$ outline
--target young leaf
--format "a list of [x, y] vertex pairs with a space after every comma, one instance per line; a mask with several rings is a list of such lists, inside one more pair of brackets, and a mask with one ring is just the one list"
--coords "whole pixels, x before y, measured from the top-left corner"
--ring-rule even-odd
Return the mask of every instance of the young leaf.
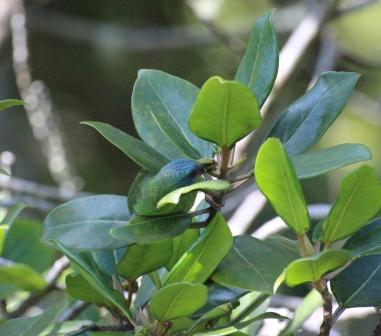
[[376, 218], [368, 224], [363, 227], [363, 228], [348, 239], [343, 248], [350, 250], [354, 258], [358, 258], [366, 256], [375, 255], [381, 254], [381, 218]]
[[209, 180], [195, 183], [189, 186], [183, 187], [175, 190], [166, 195], [158, 202], [157, 207], [160, 208], [166, 205], [171, 204], [178, 204], [182, 195], [187, 194], [193, 191], [203, 191], [218, 192], [225, 191], [229, 189], [231, 185], [228, 181], [220, 180]]
[[174, 283], [160, 289], [152, 298], [149, 305], [152, 314], [160, 321], [166, 321], [182, 317], [185, 317], [190, 315], [202, 307], [207, 302], [208, 292], [206, 286], [199, 284], [194, 284], [183, 282], [179, 283]]
[[346, 250], [327, 250], [308, 258], [302, 258], [294, 261], [287, 266], [284, 274], [286, 283], [290, 286], [295, 286], [307, 282], [314, 282], [319, 280], [325, 274], [330, 271], [332, 271], [344, 265], [350, 258], [350, 252]]
[[326, 72], [319, 76], [318, 80], [314, 87], [288, 107], [279, 117], [274, 124], [269, 132], [268, 137], [276, 137], [280, 139], [284, 145], [289, 155], [293, 156], [305, 152], [317, 142], [339, 115], [342, 111], [352, 93], [354, 87], [359, 77], [357, 73], [343, 72]]
[[232, 236], [229, 228], [224, 218], [218, 212], [214, 217], [206, 229], [188, 251], [182, 256], [169, 273], [165, 281], [165, 285], [167, 285], [178, 282], [203, 283], [213, 272], [221, 260], [222, 260], [229, 250], [232, 244]]
[[184, 80], [160, 71], [154, 70], [140, 70], [132, 94], [132, 113], [135, 126], [140, 137], [143, 141], [153, 148], [155, 148], [166, 157], [172, 160], [182, 158], [192, 158], [197, 159], [203, 157], [210, 157], [213, 153], [211, 144], [196, 137], [189, 129], [187, 125], [187, 121], [198, 93], [199, 89], [192, 84]]
[[168, 269], [172, 269], [173, 267], [176, 263], [181, 257], [192, 245], [197, 239], [200, 235], [200, 231], [196, 229], [188, 229], [182, 234], [172, 239], [173, 243], [173, 248], [172, 252], [171, 257], [166, 266]]
[[192, 216], [189, 214], [179, 213], [181, 214], [175, 214], [155, 217], [143, 216], [134, 216], [126, 225], [111, 230], [111, 234], [115, 239], [126, 242], [124, 245], [133, 243], [146, 244], [152, 243], [157, 241], [175, 237], [181, 234], [189, 227], [192, 222]]
[[285, 222], [289, 227], [299, 234], [305, 233], [310, 228], [310, 221], [306, 204], [301, 187], [298, 181], [294, 170], [287, 154], [280, 141], [274, 138], [269, 138], [260, 148], [257, 156], [254, 171], [257, 184], [259, 188], [269, 201], [277, 213]]
[[378, 212], [381, 207], [381, 185], [373, 168], [367, 165], [364, 165], [345, 177], [342, 181], [340, 187], [339, 194], [326, 219], [323, 224], [323, 242], [329, 244], [337, 240], [345, 238], [358, 230], [370, 219]]
[[345, 308], [360, 307], [376, 307], [381, 306], [381, 292], [379, 288], [381, 281], [381, 256], [372, 256], [356, 259], [349, 267], [344, 270], [331, 281], [331, 289], [340, 306]]
[[327, 173], [331, 171], [357, 162], [370, 160], [372, 156], [369, 150], [366, 146], [359, 144], [343, 144], [332, 147], [312, 152], [309, 152], [292, 157], [291, 159], [297, 175], [299, 179], [315, 177]]
[[131, 216], [128, 210], [127, 201], [127, 197], [112, 195], [97, 195], [77, 199], [64, 203], [50, 212], [44, 220], [43, 239], [47, 243], [50, 239], [56, 240], [73, 249], [90, 250], [112, 249], [126, 246], [126, 243], [113, 238], [109, 233], [111, 229], [125, 225], [130, 219]]
[[295, 244], [292, 250], [276, 242], [268, 241], [262, 241], [253, 237], [247, 236], [236, 236], [233, 245], [227, 256], [221, 262], [212, 277], [213, 281], [223, 286], [238, 288], [256, 291], [269, 294], [273, 294], [275, 281], [289, 263], [298, 257], [298, 252]]
[[92, 121], [82, 122], [82, 124], [90, 126], [97, 130], [103, 137], [119, 149], [144, 169], [153, 173], [155, 173], [161, 169], [164, 165], [170, 162], [170, 160], [159, 153], [154, 149], [138, 139], [137, 139], [110, 125], [104, 123]]
[[216, 76], [209, 79], [202, 87], [194, 106], [188, 122], [189, 127], [195, 134], [201, 138], [212, 142], [222, 147], [231, 147], [236, 142], [248, 134], [260, 125], [261, 119], [257, 102], [255, 97], [249, 89], [241, 83], [233, 81], [228, 81]]
[[272, 24], [272, 11], [259, 18], [251, 34], [249, 43], [245, 54], [240, 64], [235, 77], [235, 80], [244, 84], [252, 90], [258, 102], [259, 106], [262, 106], [271, 91], [277, 74], [278, 68], [279, 53], [277, 37]]
[[149, 273], [160, 268], [166, 264], [171, 256], [173, 244], [171, 240], [164, 240], [162, 241], [145, 245], [137, 244], [130, 246], [121, 260], [118, 265], [118, 270], [119, 274], [126, 278], [131, 282], [132, 282], [142, 275]]
[[0, 111], [1, 111], [7, 108], [15, 106], [21, 106], [26, 104], [23, 101], [14, 99], [8, 99], [0, 101]]

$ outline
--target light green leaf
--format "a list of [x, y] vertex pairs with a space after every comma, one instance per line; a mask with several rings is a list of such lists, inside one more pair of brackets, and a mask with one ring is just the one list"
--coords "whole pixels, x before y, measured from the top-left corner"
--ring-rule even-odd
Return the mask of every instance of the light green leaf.
[[2, 219], [0, 224], [6, 224], [9, 226], [11, 226], [16, 219], [23, 210], [28, 207], [28, 205], [21, 203], [17, 203], [19, 204], [16, 204], [9, 209], [3, 219]]
[[156, 318], [161, 321], [166, 321], [182, 317], [187, 317], [202, 307], [207, 302], [208, 292], [206, 286], [199, 284], [194, 284], [183, 282], [179, 283], [174, 283], [160, 289], [152, 298], [149, 305], [151, 311]]
[[0, 167], [0, 174], [9, 176], [9, 173], [4, 169]]
[[329, 148], [320, 150], [313, 152], [309, 152], [292, 157], [291, 160], [295, 169], [298, 178], [309, 178], [321, 175], [331, 171], [357, 162], [370, 160], [372, 156], [369, 150], [366, 146], [359, 144], [342, 144]]
[[329, 245], [331, 242], [345, 238], [358, 230], [380, 210], [381, 206], [381, 185], [374, 169], [367, 165], [364, 165], [347, 176], [341, 182], [338, 196], [327, 217], [323, 224], [323, 242]]
[[212, 142], [222, 147], [230, 147], [236, 142], [248, 134], [260, 125], [261, 119], [257, 102], [251, 91], [245, 86], [239, 82], [222, 80], [224, 79], [216, 76], [209, 79], [202, 87], [192, 111], [188, 123], [190, 128], [195, 134], [201, 138]]
[[165, 240], [158, 242], [144, 245], [136, 244], [129, 247], [124, 255], [118, 265], [118, 270], [119, 274], [126, 278], [131, 282], [132, 282], [142, 275], [149, 273], [162, 267], [168, 262], [171, 256], [173, 244], [171, 240]]
[[281, 114], [272, 127], [267, 137], [276, 137], [280, 139], [284, 145], [289, 155], [293, 156], [305, 152], [317, 142], [340, 114], [352, 94], [355, 85], [359, 77], [359, 74], [348, 72], [327, 72], [320, 75], [314, 87], [293, 103]]
[[3, 251], [4, 243], [6, 236], [6, 234], [9, 228], [7, 225], [0, 225], [0, 256], [2, 256]]
[[200, 230], [196, 229], [188, 229], [182, 234], [172, 239], [173, 243], [173, 248], [171, 257], [166, 266], [170, 270], [182, 256], [192, 245], [197, 239], [198, 238], [200, 234]]
[[259, 106], [262, 106], [271, 91], [277, 74], [279, 54], [277, 38], [272, 23], [272, 11], [259, 18], [251, 34], [249, 44], [235, 76], [235, 80], [239, 81], [248, 86], [253, 92], [257, 99]]
[[346, 250], [326, 250], [316, 255], [311, 257], [298, 259], [289, 264], [285, 270], [284, 274], [286, 283], [290, 286], [295, 286], [307, 282], [314, 282], [320, 280], [325, 273], [332, 271], [345, 265], [350, 258], [350, 252]]
[[164, 196], [158, 203], [157, 207], [160, 208], [166, 205], [171, 204], [178, 204], [182, 195], [187, 194], [193, 191], [203, 191], [218, 192], [225, 191], [229, 189], [231, 185], [228, 181], [220, 180], [209, 180], [195, 183], [191, 185], [177, 189]]
[[131, 216], [128, 210], [127, 197], [112, 195], [97, 195], [77, 199], [67, 202], [52, 210], [44, 220], [43, 235], [42, 239], [46, 242], [52, 239], [56, 240], [73, 249], [86, 250], [91, 250], [112, 249], [127, 246], [125, 242], [113, 238], [109, 233], [111, 229], [125, 225], [130, 220]]
[[132, 113], [135, 126], [140, 137], [143, 141], [153, 148], [157, 149], [163, 155], [171, 160], [182, 158], [192, 158], [197, 159], [203, 157], [210, 157], [212, 153], [212, 148], [211, 144], [196, 137], [189, 129], [187, 125], [187, 121], [199, 90], [196, 86], [184, 80], [160, 71], [154, 70], [140, 70], [132, 94]]
[[256, 159], [254, 171], [257, 185], [262, 192], [269, 201], [277, 213], [289, 227], [299, 234], [305, 233], [310, 228], [310, 221], [302, 189], [297, 179], [296, 174], [288, 156], [280, 141], [275, 138], [269, 138], [260, 148]]
[[0, 335], [13, 336], [38, 336], [48, 328], [57, 318], [62, 311], [66, 308], [67, 304], [66, 302], [59, 302], [38, 315], [33, 317], [26, 317], [14, 319], [9, 320], [0, 326]]
[[101, 135], [144, 169], [153, 173], [158, 171], [166, 164], [171, 161], [165, 157], [154, 149], [140, 140], [135, 138], [112, 126], [105, 123], [92, 121], [87, 122], [80, 123], [82, 124], [90, 126], [97, 130]]
[[285, 246], [277, 241], [262, 241], [253, 237], [247, 236], [237, 236], [230, 251], [221, 262], [212, 277], [213, 281], [223, 286], [238, 288], [266, 293], [270, 295], [274, 293], [274, 286], [275, 282], [286, 266], [292, 261], [298, 258], [298, 252], [295, 244]]
[[0, 101], [0, 111], [10, 107], [17, 106], [21, 106], [26, 104], [23, 101], [14, 99], [7, 99], [5, 100]]
[[206, 229], [188, 251], [182, 256], [169, 273], [164, 283], [166, 285], [178, 282], [203, 283], [212, 273], [229, 250], [232, 244], [232, 236], [229, 228], [225, 220], [222, 215], [217, 213]]
[[192, 216], [189, 214], [179, 213], [181, 214], [175, 214], [160, 216], [135, 216], [124, 226], [116, 228], [111, 230], [111, 235], [116, 239], [124, 242], [128, 244], [136, 243], [143, 244], [147, 244], [161, 240], [163, 240], [177, 236], [183, 233], [192, 223]]

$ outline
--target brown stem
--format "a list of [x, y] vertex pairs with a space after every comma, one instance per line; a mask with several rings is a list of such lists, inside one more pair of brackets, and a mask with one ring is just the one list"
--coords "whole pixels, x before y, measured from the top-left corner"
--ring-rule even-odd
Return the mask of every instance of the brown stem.
[[231, 154], [231, 149], [230, 149], [226, 147], [222, 147], [221, 149], [219, 167], [219, 177], [220, 179], [224, 179], [227, 175], [229, 167], [230, 160]]
[[316, 289], [318, 290], [322, 297], [323, 301], [323, 321], [321, 325], [320, 330], [319, 336], [329, 336], [333, 324], [332, 307], [332, 296], [329, 292], [327, 284], [328, 283], [324, 280], [320, 280], [314, 284]]
[[126, 331], [130, 331], [134, 329], [129, 325], [113, 326], [100, 326], [93, 324], [92, 325], [86, 326], [83, 327], [76, 332], [72, 333], [71, 336], [75, 336], [80, 335], [88, 331], [101, 332], [115, 332], [122, 331], [120, 332]]

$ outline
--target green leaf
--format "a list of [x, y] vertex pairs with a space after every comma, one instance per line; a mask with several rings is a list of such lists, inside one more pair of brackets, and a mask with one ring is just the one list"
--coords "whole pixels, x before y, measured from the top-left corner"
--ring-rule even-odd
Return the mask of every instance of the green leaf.
[[170, 160], [145, 143], [106, 123], [91, 121], [83, 122], [81, 124], [90, 126], [97, 130], [103, 137], [119, 149], [140, 166], [146, 170], [154, 173], [158, 171], [166, 164], [170, 162]]
[[38, 315], [33, 317], [26, 317], [14, 319], [9, 320], [0, 326], [0, 335], [13, 336], [38, 336], [54, 322], [62, 311], [66, 308], [67, 304], [62, 302], [59, 302]]
[[3, 219], [2, 219], [0, 224], [6, 224], [9, 226], [11, 226], [16, 219], [23, 210], [28, 207], [27, 205], [22, 203], [17, 203], [19, 204], [16, 204], [9, 209]]
[[350, 97], [357, 81], [359, 77], [357, 73], [343, 72], [327, 72], [320, 75], [314, 87], [288, 107], [279, 117], [272, 127], [268, 135], [270, 137], [277, 137], [282, 141], [289, 155], [293, 156], [305, 152], [316, 143], [340, 114]]
[[41, 224], [39, 222], [28, 220], [17, 220], [8, 230], [4, 244], [3, 257], [14, 262], [25, 264], [29, 266], [38, 272], [43, 272], [52, 265], [56, 256], [56, 251], [50, 248], [41, 242], [40, 237]]
[[332, 271], [345, 265], [350, 258], [350, 252], [346, 250], [326, 250], [314, 256], [306, 258], [302, 258], [294, 261], [286, 267], [284, 275], [286, 283], [290, 286], [295, 286], [307, 282], [314, 282], [320, 280], [325, 273]]
[[123, 295], [119, 292], [113, 289], [112, 281], [101, 272], [94, 267], [94, 262], [89, 254], [80, 254], [75, 252], [71, 250], [59, 241], [51, 241], [62, 253], [68, 257], [75, 269], [91, 286], [94, 290], [98, 292], [102, 297], [120, 310], [127, 318], [131, 320], [131, 313], [125, 305]]
[[357, 162], [370, 160], [372, 156], [369, 150], [366, 146], [359, 144], [342, 144], [332, 147], [313, 152], [309, 152], [292, 157], [291, 159], [297, 175], [299, 179], [304, 178], [309, 178], [321, 175], [331, 171]]
[[210, 157], [213, 151], [211, 144], [204, 141], [198, 138], [188, 129], [187, 122], [189, 115], [191, 111], [199, 90], [196, 86], [184, 80], [160, 71], [154, 70], [140, 70], [132, 94], [132, 113], [135, 126], [140, 137], [143, 141], [171, 160], [182, 158], [192, 158], [197, 159], [203, 157]]
[[5, 238], [6, 240], [6, 235], [8, 230], [8, 226], [6, 225], [0, 225], [0, 256], [2, 256], [4, 246]]
[[377, 255], [381, 254], [381, 218], [376, 218], [348, 239], [343, 248], [351, 251], [353, 257], [356, 258], [373, 255]]
[[0, 174], [4, 175], [9, 176], [9, 173], [4, 169], [0, 167]]
[[302, 189], [297, 179], [296, 174], [288, 156], [284, 148], [279, 140], [274, 138], [269, 138], [260, 148], [256, 159], [254, 172], [257, 184], [259, 188], [269, 201], [277, 213], [289, 227], [299, 234], [305, 233], [310, 228], [310, 222], [306, 202], [303, 195]]
[[323, 224], [323, 242], [327, 244], [345, 238], [358, 230], [380, 210], [381, 206], [381, 185], [373, 168], [367, 165], [363, 166], [346, 176], [342, 181], [340, 185], [339, 194], [326, 219]]
[[221, 260], [222, 260], [229, 250], [232, 244], [232, 236], [229, 228], [225, 220], [221, 214], [217, 213], [199, 238], [186, 253], [182, 256], [169, 273], [164, 283], [166, 285], [178, 282], [203, 283], [213, 272]]
[[5, 100], [0, 101], [0, 111], [10, 107], [17, 106], [22, 106], [26, 104], [23, 101], [14, 99], [7, 99]]
[[194, 106], [188, 122], [190, 128], [195, 134], [201, 138], [212, 142], [222, 147], [230, 147], [236, 142], [248, 134], [260, 125], [261, 119], [257, 102], [255, 97], [249, 89], [241, 83], [233, 81], [226, 81], [219, 77], [215, 76], [210, 78], [202, 87]]
[[43, 239], [47, 243], [50, 239], [56, 240], [73, 249], [88, 250], [115, 249], [116, 248], [126, 246], [125, 242], [113, 238], [109, 233], [111, 229], [125, 225], [130, 219], [131, 216], [128, 210], [127, 201], [127, 197], [112, 195], [96, 195], [77, 199], [67, 202], [51, 211], [44, 220]]
[[195, 183], [191, 185], [185, 187], [179, 188], [169, 193], [162, 198], [158, 203], [157, 207], [160, 208], [166, 205], [171, 204], [178, 204], [182, 195], [187, 194], [193, 191], [203, 191], [218, 192], [225, 191], [229, 189], [231, 185], [228, 181], [220, 180], [209, 180]]
[[331, 289], [336, 299], [340, 306], [345, 308], [360, 307], [377, 307], [381, 306], [381, 292], [379, 288], [381, 281], [381, 256], [371, 256], [357, 259], [352, 264], [331, 280]]
[[175, 214], [155, 217], [153, 216], [134, 216], [126, 225], [111, 230], [111, 235], [116, 239], [131, 244], [133, 243], [146, 244], [178, 236], [184, 232], [192, 223], [192, 216], [189, 214]]
[[287, 325], [285, 329], [283, 329], [279, 336], [289, 336], [293, 333], [300, 329], [303, 324], [312, 314], [315, 311], [321, 306], [322, 306], [323, 302], [322, 298], [319, 292], [313, 289], [303, 300], [301, 304], [297, 308], [294, 314], [293, 318]]
[[251, 89], [257, 99], [259, 106], [262, 106], [271, 91], [277, 74], [278, 68], [279, 54], [277, 37], [272, 24], [272, 11], [259, 18], [251, 34], [249, 44], [235, 76], [235, 80], [243, 83]]
[[266, 293], [270, 295], [274, 293], [274, 283], [287, 265], [298, 257], [298, 253], [296, 245], [284, 247], [284, 245], [274, 241], [262, 241], [253, 237], [247, 236], [236, 236], [233, 245], [227, 256], [221, 262], [212, 277], [213, 281], [221, 285]]
[[196, 229], [188, 229], [182, 234], [172, 239], [173, 243], [173, 248], [171, 257], [166, 266], [170, 270], [182, 256], [192, 245], [197, 239], [200, 235], [200, 231]]
[[131, 282], [132, 282], [142, 275], [149, 273], [160, 268], [166, 264], [170, 258], [172, 253], [172, 248], [173, 244], [171, 239], [144, 245], [136, 244], [129, 247], [118, 265], [118, 270], [119, 274], [126, 278]]
[[44, 279], [40, 274], [35, 271], [30, 267], [26, 265], [12, 262], [3, 258], [0, 258], [0, 285], [10, 285], [24, 290], [31, 291], [37, 291], [41, 290], [45, 287], [46, 283]]
[[156, 318], [161, 321], [166, 321], [182, 317], [187, 317], [202, 307], [207, 302], [208, 292], [206, 286], [199, 284], [194, 284], [183, 282], [179, 283], [174, 283], [160, 289], [152, 298], [149, 305], [151, 311]]

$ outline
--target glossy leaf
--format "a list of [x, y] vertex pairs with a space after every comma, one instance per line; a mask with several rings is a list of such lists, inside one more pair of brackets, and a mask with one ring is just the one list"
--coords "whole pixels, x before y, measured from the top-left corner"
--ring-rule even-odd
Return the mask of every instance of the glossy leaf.
[[374, 169], [367, 165], [365, 165], [346, 176], [342, 181], [340, 185], [339, 194], [326, 219], [323, 224], [323, 241], [328, 244], [337, 240], [345, 238], [358, 230], [380, 210], [381, 206], [381, 185]]
[[331, 171], [357, 162], [370, 160], [372, 156], [369, 150], [366, 146], [359, 144], [342, 144], [332, 147], [312, 152], [309, 152], [292, 157], [291, 160], [296, 172], [298, 178], [309, 178], [318, 176], [327, 173]]
[[149, 273], [162, 267], [168, 262], [171, 256], [173, 244], [171, 239], [144, 245], [136, 244], [129, 247], [118, 265], [119, 274], [126, 278], [131, 282], [135, 280], [141, 275]]
[[73, 251], [61, 243], [57, 241], [51, 242], [65, 255], [66, 255], [71, 262], [75, 269], [90, 285], [93, 289], [97, 292], [106, 300], [116, 307], [129, 319], [131, 319], [131, 315], [128, 309], [125, 305], [123, 295], [119, 292], [113, 289], [113, 285], [109, 278], [108, 278], [94, 267], [94, 262], [89, 254], [80, 254]]
[[351, 251], [352, 255], [356, 258], [373, 255], [377, 255], [381, 254], [381, 218], [376, 218], [357, 232], [347, 240], [343, 248]]
[[233, 245], [226, 257], [222, 260], [211, 279], [220, 285], [256, 291], [269, 294], [274, 294], [274, 285], [276, 280], [287, 265], [298, 257], [298, 252], [295, 244], [293, 247], [285, 246], [274, 241], [262, 241], [253, 237], [243, 235], [235, 237]]
[[280, 139], [284, 145], [289, 155], [293, 156], [305, 152], [316, 143], [340, 114], [350, 97], [357, 81], [359, 77], [357, 73], [343, 72], [327, 72], [320, 75], [314, 87], [293, 103], [281, 114], [272, 127], [268, 135], [270, 137], [276, 137]]
[[182, 234], [172, 239], [173, 243], [173, 248], [171, 257], [167, 264], [167, 269], [171, 269], [182, 256], [192, 245], [197, 239], [200, 235], [200, 231], [196, 229], [188, 229]]
[[59, 302], [49, 308], [38, 315], [33, 317], [25, 317], [14, 319], [9, 320], [0, 326], [0, 335], [13, 336], [38, 336], [43, 332], [56, 320], [59, 315], [67, 306], [66, 302]]
[[0, 111], [1, 111], [7, 108], [15, 106], [22, 106], [26, 104], [21, 100], [13, 99], [7, 99], [5, 100], [1, 100], [0, 103]]
[[166, 321], [182, 317], [185, 317], [190, 315], [202, 307], [207, 302], [208, 292], [206, 286], [199, 284], [194, 284], [183, 282], [179, 283], [174, 283], [160, 289], [152, 298], [149, 305], [151, 311], [156, 318], [161, 321]]
[[201, 191], [218, 192], [225, 191], [229, 189], [231, 185], [228, 181], [220, 180], [209, 180], [195, 183], [191, 185], [177, 189], [164, 196], [158, 203], [157, 206], [159, 208], [169, 204], [178, 204], [181, 196], [189, 193], [193, 191]]
[[90, 121], [81, 123], [92, 127], [98, 131], [102, 136], [124, 153], [140, 166], [146, 170], [154, 173], [158, 171], [166, 164], [170, 161], [170, 160], [140, 140], [135, 138], [112, 126], [105, 123], [92, 121]]
[[236, 142], [248, 134], [260, 125], [261, 119], [257, 102], [251, 91], [245, 86], [239, 82], [222, 80], [224, 79], [216, 76], [209, 79], [202, 87], [194, 106], [188, 122], [190, 128], [195, 134], [201, 138], [214, 143], [222, 147], [230, 147]]
[[51, 211], [44, 220], [43, 239], [46, 242], [52, 239], [60, 241], [64, 245], [73, 249], [90, 250], [111, 249], [126, 246], [125, 242], [113, 238], [109, 233], [111, 229], [125, 225], [129, 221], [131, 216], [128, 210], [127, 201], [127, 197], [112, 195], [96, 195], [77, 199], [67, 202]]
[[168, 74], [164, 72], [155, 70], [140, 70], [132, 94], [132, 113], [135, 126], [140, 137], [143, 141], [153, 148], [157, 149], [163, 155], [171, 160], [182, 158], [192, 158], [197, 159], [201, 157], [209, 157], [212, 153], [212, 145], [196, 137], [188, 128], [187, 121], [199, 90], [196, 86], [184, 80]]
[[314, 282], [320, 280], [325, 273], [332, 271], [345, 265], [350, 258], [350, 252], [346, 250], [327, 250], [311, 257], [298, 259], [289, 264], [285, 270], [284, 274], [286, 283], [290, 286], [295, 286], [307, 282]]
[[165, 285], [179, 282], [202, 283], [211, 275], [221, 260], [222, 260], [229, 250], [232, 244], [232, 236], [229, 228], [224, 218], [219, 213], [214, 216], [211, 222], [198, 239], [186, 253], [182, 256], [169, 273], [165, 281]]
[[299, 234], [305, 233], [310, 228], [310, 222], [306, 202], [300, 185], [297, 179], [296, 174], [288, 156], [280, 141], [274, 138], [269, 138], [260, 148], [256, 159], [254, 171], [257, 185], [262, 192], [269, 201], [277, 213], [289, 227]]
[[272, 24], [272, 13], [268, 13], [259, 18], [251, 34], [249, 43], [245, 54], [240, 64], [235, 77], [235, 80], [240, 81], [251, 89], [257, 99], [259, 106], [262, 106], [271, 91], [277, 74], [279, 54], [277, 37]]
[[118, 240], [123, 241], [128, 244], [136, 243], [143, 244], [147, 244], [161, 240], [163, 240], [177, 236], [183, 233], [192, 223], [192, 217], [188, 214], [183, 214], [178, 214], [169, 215], [153, 217], [143, 216], [135, 216], [124, 226], [111, 230], [111, 235]]
[[0, 284], [13, 286], [23, 290], [32, 291], [37, 291], [41, 290], [45, 287], [46, 283], [44, 279], [40, 274], [35, 271], [30, 267], [26, 265], [18, 263], [14, 263], [5, 259], [0, 258]]
[[331, 281], [331, 289], [340, 306], [345, 308], [360, 307], [377, 307], [381, 306], [381, 292], [379, 288], [381, 281], [381, 256], [372, 256], [356, 259], [349, 267], [344, 270]]

